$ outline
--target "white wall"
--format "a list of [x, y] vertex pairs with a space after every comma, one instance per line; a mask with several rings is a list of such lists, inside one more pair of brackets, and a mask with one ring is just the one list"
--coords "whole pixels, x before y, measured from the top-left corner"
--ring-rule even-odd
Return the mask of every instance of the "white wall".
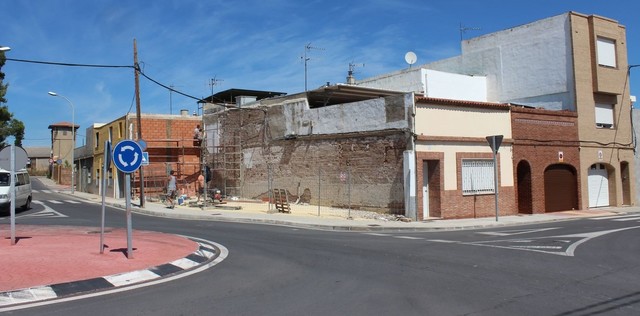
[[[357, 132], [377, 131], [387, 129], [405, 129], [409, 127], [409, 116], [413, 106], [413, 94], [408, 94], [390, 97], [322, 107], [310, 109], [306, 99], [300, 99], [287, 101], [282, 108], [284, 117], [279, 124], [284, 124], [285, 135], [321, 135]], [[272, 122], [270, 126], [276, 126], [278, 122]]]
[[425, 96], [437, 98], [473, 101], [487, 102], [487, 86], [486, 77], [482, 76], [473, 76], [450, 73], [434, 70], [424, 69], [426, 88]]
[[424, 66], [430, 69], [452, 72], [488, 76], [488, 102], [516, 103], [555, 110], [575, 110], [575, 97], [573, 93], [574, 79], [572, 72], [572, 58], [570, 38], [570, 22], [567, 13], [520, 26], [468, 40], [462, 42], [462, 55], [452, 58], [435, 62]]

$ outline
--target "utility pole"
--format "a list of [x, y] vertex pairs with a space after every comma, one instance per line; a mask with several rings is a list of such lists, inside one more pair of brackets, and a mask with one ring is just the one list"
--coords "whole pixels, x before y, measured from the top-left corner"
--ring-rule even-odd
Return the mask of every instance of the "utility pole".
[[[133, 42], [134, 66], [135, 88], [136, 107], [137, 125], [138, 142], [142, 141], [141, 111], [140, 103], [139, 84], [139, 67], [137, 55], [137, 48], [136, 39], [134, 38]], [[144, 208], [145, 195], [144, 194], [144, 181], [143, 168], [139, 168], [140, 182], [140, 207]], [[147, 149], [144, 147], [143, 151]]]

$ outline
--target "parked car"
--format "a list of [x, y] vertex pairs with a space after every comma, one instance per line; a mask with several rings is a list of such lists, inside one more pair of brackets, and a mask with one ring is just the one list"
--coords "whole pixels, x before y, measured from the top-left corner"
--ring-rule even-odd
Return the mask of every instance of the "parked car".
[[[15, 203], [16, 207], [20, 207], [24, 210], [30, 209], [32, 198], [32, 191], [30, 178], [25, 168], [15, 172]], [[11, 200], [10, 191], [10, 171], [0, 169], [0, 208], [7, 211], [10, 207]]]

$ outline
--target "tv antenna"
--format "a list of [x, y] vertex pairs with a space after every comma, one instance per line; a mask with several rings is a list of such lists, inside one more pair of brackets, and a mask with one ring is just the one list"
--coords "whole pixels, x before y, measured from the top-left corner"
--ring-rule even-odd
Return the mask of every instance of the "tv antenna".
[[410, 68], [417, 60], [417, 56], [414, 52], [410, 51], [405, 54], [405, 59], [406, 63], [408, 63]]
[[353, 75], [355, 72], [355, 67], [360, 66], [360, 67], [364, 67], [365, 65], [364, 63], [360, 64], [356, 64], [352, 62], [350, 62], [349, 65], [349, 67], [347, 79], [347, 84], [353, 85], [354, 83], [355, 85], [355, 79]]
[[307, 57], [307, 53], [311, 51], [312, 49], [319, 50], [324, 50], [324, 48], [322, 48], [311, 46], [311, 42], [309, 42], [309, 43], [305, 45], [305, 47], [303, 55], [301, 58], [303, 59], [304, 63], [305, 86], [305, 93], [307, 90], [307, 75], [308, 71], [307, 62], [312, 58]]
[[211, 78], [208, 84], [211, 89], [211, 93], [213, 96], [213, 91], [215, 86], [219, 84], [217, 83], [224, 81], [224, 80], [215, 78], [218, 76], [214, 76], [214, 78]]
[[482, 30], [478, 27], [465, 27], [461, 22], [460, 24], [460, 29], [459, 27], [460, 35], [460, 40], [462, 43], [463, 39], [463, 35], [468, 31]]
[[176, 87], [180, 87], [181, 86], [176, 86], [172, 84], [172, 85], [169, 86], [170, 102], [169, 101], [170, 111], [170, 116], [172, 113], [172, 93], [177, 90], [173, 89]]

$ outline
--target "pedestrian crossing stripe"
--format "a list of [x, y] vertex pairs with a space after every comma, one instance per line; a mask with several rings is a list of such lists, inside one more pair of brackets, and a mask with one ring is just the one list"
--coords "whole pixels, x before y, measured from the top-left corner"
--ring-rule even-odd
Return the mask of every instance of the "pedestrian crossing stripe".
[[32, 190], [32, 192], [37, 193], [54, 193], [53, 191], [49, 190]]
[[63, 204], [63, 202], [56, 200], [49, 200], [47, 201], [53, 204]]

